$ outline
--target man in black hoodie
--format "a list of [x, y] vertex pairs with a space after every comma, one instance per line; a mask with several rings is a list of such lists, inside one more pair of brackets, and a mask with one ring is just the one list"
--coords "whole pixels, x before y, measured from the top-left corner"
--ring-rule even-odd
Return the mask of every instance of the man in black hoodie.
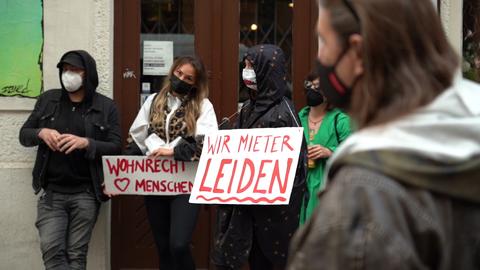
[[20, 143], [27, 147], [38, 146], [37, 155], [33, 171], [33, 187], [36, 195], [41, 189], [45, 190], [38, 200], [38, 208], [36, 226], [39, 232], [42, 255], [46, 269], [85, 269], [89, 240], [99, 212], [100, 202], [109, 199], [102, 193], [103, 176], [101, 155], [115, 155], [121, 153], [121, 142], [118, 112], [112, 100], [96, 92], [98, 78], [95, 61], [87, 52], [79, 50], [65, 53], [57, 64], [62, 88], [45, 91], [38, 99], [33, 111], [20, 130]]

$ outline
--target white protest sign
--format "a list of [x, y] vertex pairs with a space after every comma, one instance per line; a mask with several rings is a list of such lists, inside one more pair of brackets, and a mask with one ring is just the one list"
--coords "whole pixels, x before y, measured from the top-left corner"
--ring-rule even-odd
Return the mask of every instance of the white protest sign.
[[200, 159], [190, 200], [191, 203], [214, 204], [288, 204], [293, 186], [300, 151], [303, 137], [303, 128], [279, 128], [224, 130], [209, 134], [205, 136], [201, 159]]
[[165, 195], [188, 194], [191, 192], [198, 162], [187, 162], [174, 160], [173, 158], [163, 157], [159, 159], [149, 159], [144, 156], [102, 156], [103, 168], [106, 190], [111, 193], [124, 194], [155, 195]]

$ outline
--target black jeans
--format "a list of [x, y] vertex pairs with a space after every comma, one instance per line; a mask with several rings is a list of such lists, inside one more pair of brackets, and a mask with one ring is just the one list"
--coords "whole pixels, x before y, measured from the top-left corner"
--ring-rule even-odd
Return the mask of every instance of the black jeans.
[[100, 204], [96, 199], [93, 192], [83, 192], [71, 194], [59, 193], [51, 191], [47, 191], [39, 198], [37, 206], [37, 220], [35, 224], [39, 232], [41, 249], [44, 265], [47, 270], [55, 270], [86, 269], [86, 259], [88, 250], [88, 246], [91, 236], [93, 228], [96, 222], [99, 210]]
[[174, 196], [145, 196], [145, 203], [147, 214], [149, 220], [156, 245], [159, 258], [159, 265], [161, 270], [195, 270], [195, 265], [190, 248], [190, 244], [194, 228], [195, 228], [200, 206], [196, 204], [190, 204], [188, 201], [190, 195], [178, 195]]

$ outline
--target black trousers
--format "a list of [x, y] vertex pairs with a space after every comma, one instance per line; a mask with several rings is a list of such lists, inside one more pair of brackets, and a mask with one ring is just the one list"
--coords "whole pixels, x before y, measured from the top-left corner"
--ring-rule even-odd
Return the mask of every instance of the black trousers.
[[195, 227], [200, 207], [198, 204], [190, 204], [188, 201], [190, 195], [177, 195], [175, 196], [145, 196], [145, 204], [149, 221], [156, 245], [159, 258], [159, 265], [161, 270], [195, 270], [195, 264], [191, 253], [190, 246], [193, 231]]
[[[252, 246], [248, 260], [249, 268], [251, 270], [280, 270], [285, 268], [285, 265], [279, 266], [274, 266], [274, 264], [265, 256], [255, 238], [254, 238], [252, 242]], [[219, 270], [241, 270], [232, 267], [226, 266], [215, 265], [214, 269]]]
[[[262, 251], [257, 239], [254, 233], [254, 236], [252, 242], [252, 247], [250, 251], [249, 262], [249, 269], [252, 270], [271, 270], [284, 269], [285, 267], [284, 265], [280, 266], [275, 266], [267, 257]], [[272, 244], [273, 246], [273, 242], [272, 240]]]

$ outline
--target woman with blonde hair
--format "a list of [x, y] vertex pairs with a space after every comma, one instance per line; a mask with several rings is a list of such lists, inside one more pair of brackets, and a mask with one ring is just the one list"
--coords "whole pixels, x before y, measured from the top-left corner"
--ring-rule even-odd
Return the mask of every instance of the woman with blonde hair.
[[[207, 132], [217, 130], [217, 121], [213, 107], [208, 98], [208, 82], [205, 68], [201, 60], [195, 57], [185, 56], [177, 59], [172, 66], [163, 86], [159, 93], [149, 96], [140, 110], [130, 129], [129, 133], [132, 140], [127, 150], [129, 154], [137, 152], [152, 158], [171, 156], [176, 160], [189, 161], [199, 160], [203, 143], [203, 137]], [[189, 246], [198, 215], [199, 205], [189, 203], [189, 194], [169, 196], [145, 196], [145, 205], [158, 252], [160, 269], [164, 270], [177, 269], [196, 269]]]

